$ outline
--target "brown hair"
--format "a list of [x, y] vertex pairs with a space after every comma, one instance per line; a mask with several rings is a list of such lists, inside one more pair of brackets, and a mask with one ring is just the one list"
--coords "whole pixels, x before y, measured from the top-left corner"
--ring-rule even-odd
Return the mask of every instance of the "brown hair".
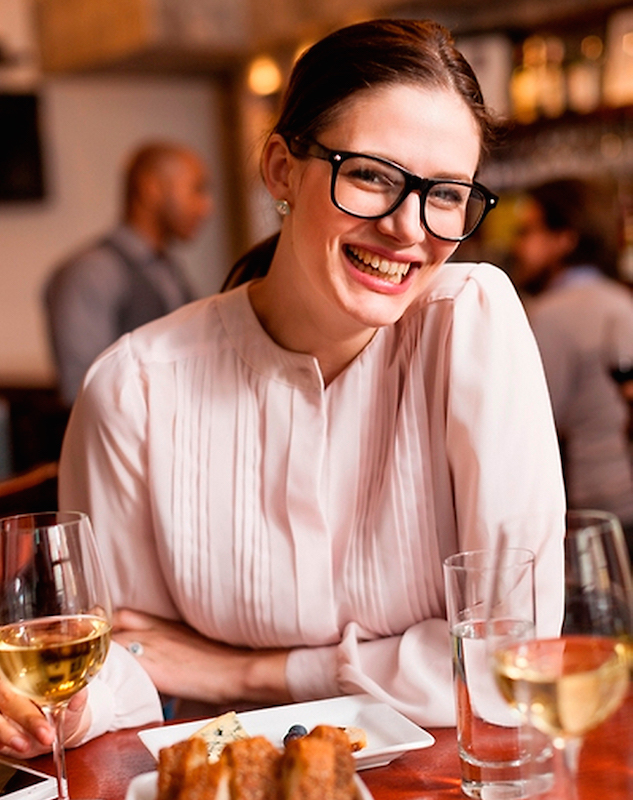
[[[295, 64], [284, 95], [278, 120], [270, 134], [279, 133], [288, 143], [293, 142], [295, 155], [300, 152], [300, 145], [314, 139], [342, 113], [346, 101], [357, 93], [381, 86], [408, 84], [431, 88], [453, 90], [461, 96], [471, 111], [480, 129], [482, 150], [486, 150], [493, 140], [494, 119], [486, 108], [477, 78], [465, 58], [456, 48], [448, 30], [440, 24], [430, 21], [387, 19], [375, 19], [338, 29], [309, 48]], [[246, 253], [233, 267], [222, 286], [223, 292], [252, 278], [265, 276], [279, 236], [275, 235]]]
[[479, 126], [483, 148], [490, 142], [494, 125], [492, 118], [485, 106], [479, 84], [470, 65], [456, 48], [448, 30], [440, 24], [430, 21], [379, 19], [356, 24], [336, 30], [308, 49], [296, 63], [283, 99], [279, 119], [273, 130], [288, 141], [313, 139], [332, 122], [348, 99], [357, 93], [383, 85], [409, 84], [456, 91], [466, 102]]

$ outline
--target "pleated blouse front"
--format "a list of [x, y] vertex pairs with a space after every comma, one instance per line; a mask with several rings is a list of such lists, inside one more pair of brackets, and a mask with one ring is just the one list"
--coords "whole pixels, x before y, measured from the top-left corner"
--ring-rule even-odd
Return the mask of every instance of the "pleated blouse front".
[[489, 265], [445, 265], [425, 298], [396, 325], [379, 330], [364, 351], [326, 388], [314, 357], [285, 350], [268, 337], [251, 308], [246, 287], [193, 303], [122, 338], [93, 365], [72, 416], [62, 456], [62, 503], [90, 512], [113, 586], [114, 603], [185, 621], [210, 638], [238, 646], [292, 648], [286, 673], [296, 700], [367, 690], [423, 724], [449, 724], [454, 720], [441, 559], [456, 550], [489, 545], [504, 519], [522, 517], [526, 524], [516, 538], [538, 551], [544, 627], [554, 631], [561, 617], [562, 486], [551, 414], [538, 354], [517, 297], [504, 274]]

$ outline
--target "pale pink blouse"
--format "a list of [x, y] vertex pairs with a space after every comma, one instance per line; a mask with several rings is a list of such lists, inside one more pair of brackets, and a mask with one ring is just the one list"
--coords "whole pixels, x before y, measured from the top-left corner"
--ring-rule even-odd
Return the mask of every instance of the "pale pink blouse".
[[[564, 500], [556, 437], [540, 357], [520, 303], [504, 272], [487, 264], [448, 264], [441, 268], [424, 298], [395, 325], [380, 329], [362, 353], [326, 388], [315, 358], [282, 349], [265, 333], [251, 307], [246, 286], [190, 304], [121, 338], [92, 365], [70, 421], [61, 462], [61, 505], [91, 514], [110, 579], [114, 603], [184, 621], [210, 638], [237, 646], [291, 648], [286, 679], [297, 701], [367, 691], [425, 726], [454, 723], [449, 644], [441, 560], [453, 552], [492, 545], [501, 524], [508, 523], [515, 543], [537, 552], [538, 612], [542, 633], [556, 633], [561, 622], [563, 585], [562, 549]], [[117, 716], [119, 726], [126, 720], [124, 708]], [[129, 724], [140, 724], [132, 708]]]

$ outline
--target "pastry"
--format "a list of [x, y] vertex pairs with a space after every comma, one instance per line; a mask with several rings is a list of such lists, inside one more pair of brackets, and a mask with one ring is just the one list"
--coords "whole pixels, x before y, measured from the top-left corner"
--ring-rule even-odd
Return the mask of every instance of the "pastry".
[[280, 780], [280, 796], [286, 800], [321, 800], [334, 797], [335, 787], [335, 757], [332, 743], [324, 739], [312, 738], [306, 736], [292, 740], [287, 744], [281, 761]]
[[220, 765], [225, 768], [229, 776], [230, 800], [277, 800], [277, 794], [279, 778], [279, 770], [282, 753], [268, 740], [263, 735], [226, 744], [220, 758]]
[[[355, 764], [348, 735], [342, 728], [325, 725], [316, 726], [308, 735], [291, 740], [281, 752], [264, 736], [241, 738], [225, 743], [227, 731], [215, 720], [207, 726], [204, 738], [199, 732], [186, 740], [160, 750], [158, 769], [158, 800], [354, 800], [357, 796], [355, 781]], [[211, 763], [208, 754], [209, 737], [213, 744], [222, 741], [221, 755]]]

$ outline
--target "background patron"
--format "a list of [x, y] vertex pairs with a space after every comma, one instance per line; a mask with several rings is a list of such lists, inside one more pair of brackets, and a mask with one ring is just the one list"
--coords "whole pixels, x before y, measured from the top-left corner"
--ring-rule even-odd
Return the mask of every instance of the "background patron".
[[121, 335], [194, 299], [194, 293], [184, 273], [169, 253], [169, 246], [174, 242], [191, 240], [211, 210], [207, 168], [199, 156], [184, 146], [167, 142], [152, 142], [142, 146], [130, 159], [125, 176], [123, 221], [116, 229], [71, 257], [53, 272], [45, 287], [45, 306], [62, 401], [71, 406], [85, 373], [95, 357]]

